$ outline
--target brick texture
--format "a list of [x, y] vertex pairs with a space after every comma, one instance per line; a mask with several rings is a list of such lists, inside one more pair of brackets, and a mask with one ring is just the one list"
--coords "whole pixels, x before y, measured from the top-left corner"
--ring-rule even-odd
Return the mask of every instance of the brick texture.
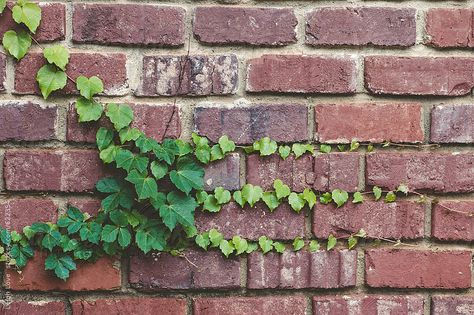
[[242, 314], [251, 315], [257, 315], [264, 314], [273, 315], [282, 314], [303, 315], [307, 314], [306, 299], [302, 296], [284, 296], [274, 297], [270, 296], [266, 297], [243, 297], [221, 298], [196, 298], [193, 303], [194, 307], [194, 315], [217, 315], [221, 314], [232, 315], [238, 315]]
[[[432, 236], [441, 240], [451, 240], [474, 241], [474, 222], [473, 218], [474, 214], [474, 201], [470, 200], [458, 201], [453, 201], [443, 200], [438, 203], [433, 205], [432, 212]], [[451, 209], [458, 212], [450, 211], [447, 209]]]
[[5, 55], [1, 54], [0, 55], [0, 92], [4, 92], [6, 89], [5, 85], [6, 81], [6, 62], [7, 58]]
[[432, 310], [431, 315], [460, 315], [469, 314], [474, 311], [474, 296], [444, 296], [438, 295], [432, 297]]
[[48, 199], [33, 198], [29, 197], [30, 198], [19, 199], [21, 198], [0, 200], [0, 226], [11, 229], [11, 230], [22, 231], [23, 227], [31, 224], [35, 222], [56, 222], [58, 214], [57, 205], [52, 200]]
[[431, 141], [437, 143], [474, 143], [474, 105], [441, 105], [433, 108], [431, 115]]
[[228, 190], [236, 190], [240, 189], [242, 185], [240, 177], [240, 155], [237, 153], [228, 153], [224, 159], [208, 164], [205, 168], [204, 185], [204, 189], [209, 191], [213, 190], [217, 187], [222, 187]]
[[456, 47], [474, 47], [474, 36], [472, 28], [473, 22], [473, 9], [457, 9], [435, 8], [428, 10], [426, 17], [426, 32], [428, 39], [426, 44], [441, 48]]
[[61, 315], [65, 314], [66, 310], [64, 302], [60, 301], [35, 301], [32, 300], [28, 301], [15, 301], [9, 304], [0, 304], [0, 312], [5, 315], [23, 314], [40, 315], [44, 314], [57, 315]]

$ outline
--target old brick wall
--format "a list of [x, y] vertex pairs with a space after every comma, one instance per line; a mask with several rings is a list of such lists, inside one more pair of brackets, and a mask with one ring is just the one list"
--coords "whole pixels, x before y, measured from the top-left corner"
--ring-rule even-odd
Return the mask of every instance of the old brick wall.
[[[235, 190], [245, 182], [267, 186], [278, 177], [298, 192], [309, 186], [321, 191], [339, 188], [349, 191], [369, 189], [373, 184], [392, 189], [402, 182], [439, 198], [439, 204], [420, 204], [413, 197], [390, 204], [367, 202], [338, 209], [318, 206], [304, 215], [297, 215], [284, 205], [271, 214], [260, 205], [243, 211], [231, 203], [218, 214], [197, 214], [198, 228], [218, 227], [227, 237], [238, 234], [252, 240], [263, 234], [273, 239], [288, 240], [298, 237], [324, 239], [338, 227], [350, 230], [364, 228], [375, 237], [399, 239], [416, 246], [379, 246], [346, 250], [269, 254], [253, 253], [247, 257], [226, 259], [218, 252], [191, 249], [185, 254], [190, 262], [167, 254], [101, 259], [95, 264], [81, 266], [67, 282], [59, 281], [43, 270], [44, 255], [37, 255], [21, 274], [7, 268], [3, 272], [2, 297], [13, 296], [14, 303], [0, 308], [0, 314], [174, 314], [178, 315], [239, 314], [430, 314], [435, 315], [474, 314], [473, 267], [474, 217], [445, 211], [441, 204], [474, 214], [474, 53], [474, 7], [472, 1], [315, 1], [214, 0], [84, 1], [77, 0], [42, 3], [43, 21], [35, 37], [42, 43], [63, 42], [73, 50], [67, 72], [71, 77], [99, 75], [105, 84], [104, 102], [115, 101], [132, 104], [137, 117], [134, 124], [160, 141], [164, 136], [188, 139], [193, 130], [215, 141], [223, 134], [244, 145], [267, 135], [280, 142], [348, 143], [352, 139], [379, 144], [385, 140], [407, 144], [441, 144], [435, 150], [394, 147], [374, 152], [338, 153], [282, 161], [279, 157], [260, 158], [236, 153], [206, 169], [207, 189], [219, 185]], [[10, 215], [12, 227], [19, 229], [38, 220], [55, 221], [59, 209], [70, 203], [94, 214], [100, 202], [92, 194], [96, 180], [105, 173], [93, 145], [97, 125], [78, 126], [71, 104], [77, 91], [69, 84], [65, 94], [53, 96], [47, 104], [41, 100], [35, 80], [36, 71], [44, 62], [37, 47], [17, 65], [0, 53], [0, 181], [0, 218]], [[8, 12], [0, 16], [0, 34], [14, 25]], [[179, 68], [189, 50], [190, 62], [179, 85]], [[165, 136], [163, 127], [173, 113], [173, 105], [179, 110]]]

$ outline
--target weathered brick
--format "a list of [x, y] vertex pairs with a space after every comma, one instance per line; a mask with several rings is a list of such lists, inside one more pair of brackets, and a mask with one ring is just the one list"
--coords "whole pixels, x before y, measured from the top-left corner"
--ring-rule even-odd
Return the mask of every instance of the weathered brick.
[[248, 144], [267, 136], [276, 141], [283, 142], [297, 142], [309, 139], [307, 130], [308, 116], [308, 110], [306, 105], [302, 104], [255, 104], [248, 107], [231, 107], [231, 108], [201, 106], [195, 108], [194, 113], [194, 118], [195, 128], [199, 134], [207, 136], [211, 141], [217, 142], [220, 136], [225, 135], [239, 144]]
[[474, 58], [448, 57], [407, 57], [385, 56], [370, 56], [365, 58], [365, 85], [369, 92], [376, 94], [415, 95], [427, 95], [456, 96], [469, 94], [474, 86]]
[[213, 190], [217, 187], [222, 187], [229, 190], [237, 190], [241, 188], [242, 184], [240, 178], [240, 157], [239, 153], [230, 153], [222, 160], [216, 161], [209, 164], [205, 166], [204, 189], [209, 191]]
[[359, 190], [360, 183], [359, 180], [359, 173], [361, 169], [360, 160], [360, 155], [357, 153], [332, 153], [328, 154], [321, 154], [315, 157], [314, 162], [314, 181], [313, 188], [318, 191], [331, 191], [338, 188], [351, 192]]
[[6, 62], [7, 58], [6, 55], [2, 54], [0, 54], [0, 92], [4, 92], [6, 90], [5, 86], [6, 80]]
[[349, 233], [354, 233], [358, 231], [362, 228], [366, 231], [369, 237], [377, 238], [380, 237], [394, 239], [414, 239], [423, 237], [424, 229], [424, 204], [408, 201], [400, 201], [393, 203], [384, 203], [367, 200], [359, 204], [347, 203], [343, 207], [337, 208], [332, 205], [326, 205], [318, 204], [314, 207], [313, 214], [313, 233], [316, 237], [326, 239], [331, 233], [337, 237], [345, 236]]
[[295, 28], [298, 22], [292, 9], [285, 8], [281, 9], [274, 8], [226, 7], [196, 7], [193, 24], [193, 30], [194, 34], [198, 40], [204, 43], [215, 44], [227, 44], [231, 43], [236, 44], [265, 45], [275, 46], [276, 45], [283, 45], [296, 42], [296, 35]]
[[42, 106], [36, 103], [29, 102], [7, 101], [0, 103], [0, 141], [29, 141], [52, 140], [57, 138], [55, 134], [55, 126], [58, 114], [58, 110], [56, 106]]
[[140, 86], [135, 93], [138, 96], [166, 96], [187, 95], [196, 96], [233, 94], [237, 91], [238, 85], [238, 61], [236, 55], [230, 54], [228, 55], [204, 55], [182, 56], [145, 56], [143, 59], [143, 66]]
[[250, 315], [276, 315], [280, 314], [303, 315], [307, 314], [307, 304], [304, 296], [291, 295], [293, 296], [279, 296], [251, 297], [236, 297], [214, 298], [195, 298], [193, 302], [194, 306], [194, 315], [219, 315], [223, 314], [230, 315], [239, 315], [243, 314]]
[[365, 272], [367, 285], [371, 287], [412, 288], [426, 288], [447, 289], [470, 288], [471, 284], [471, 265], [472, 253], [469, 251], [447, 251], [415, 250], [379, 249], [366, 250], [366, 267]]
[[422, 152], [398, 153], [390, 153], [372, 153], [367, 155], [366, 160], [366, 170], [367, 184], [380, 186], [395, 189], [399, 184], [403, 183], [408, 185], [410, 189], [426, 189], [444, 192], [469, 192], [474, 190], [474, 169], [472, 166], [474, 162], [474, 155], [470, 153], [436, 153], [432, 152], [426, 153]]
[[[303, 55], [263, 55], [262, 57], [250, 59], [248, 63], [247, 74], [247, 91], [252, 92], [304, 93], [346, 94], [355, 92], [357, 72], [355, 60], [349, 57], [332, 57], [312, 55], [307, 56]], [[301, 75], [304, 73], [311, 73], [311, 76]]]
[[64, 151], [60, 150], [10, 150], [6, 151], [4, 161], [4, 177], [7, 190], [18, 191], [54, 191], [77, 192], [94, 190], [96, 181], [105, 175], [102, 164], [96, 150], [81, 150], [77, 149]]
[[60, 301], [40, 301], [31, 300], [27, 301], [14, 301], [10, 304], [6, 304], [0, 303], [0, 313], [4, 315], [24, 314], [35, 315], [64, 315], [66, 311], [64, 302]]
[[424, 300], [422, 296], [415, 295], [411, 296], [407, 295], [403, 296], [391, 295], [369, 295], [363, 296], [357, 295], [331, 296], [317, 296], [313, 297], [313, 315], [339, 315], [362, 314], [376, 314], [380, 315], [385, 314], [395, 314], [424, 315]]
[[287, 203], [283, 203], [276, 209], [271, 214], [263, 203], [259, 203], [252, 208], [248, 206], [243, 209], [237, 204], [233, 202], [223, 206], [219, 213], [209, 213], [200, 211], [196, 213], [196, 225], [199, 231], [206, 231], [215, 228], [224, 234], [225, 239], [230, 239], [235, 235], [239, 235], [246, 239], [257, 240], [260, 236], [265, 235], [272, 239], [292, 240], [297, 237], [304, 237], [305, 233], [305, 226], [304, 215], [298, 214], [291, 209]]
[[474, 36], [472, 27], [474, 18], [474, 10], [465, 8], [457, 9], [439, 8], [429, 9], [426, 15], [426, 32], [428, 39], [426, 44], [438, 47], [474, 47]]
[[[112, 96], [115, 95], [125, 95], [128, 91], [128, 86], [126, 66], [126, 55], [121, 53], [109, 53], [105, 54], [97, 53], [71, 53], [69, 63], [67, 67], [67, 74], [74, 79], [81, 75], [86, 77], [95, 76], [100, 77], [104, 84], [104, 94]], [[36, 73], [46, 62], [41, 53], [32, 52], [27, 55], [19, 62], [15, 65], [15, 72], [14, 93], [19, 94], [41, 94], [36, 79]], [[60, 92], [67, 94], [79, 94], [74, 84], [68, 80], [66, 87]]]
[[399, 103], [388, 103], [384, 104], [370, 103], [364, 103], [362, 104], [325, 104], [317, 105], [315, 109], [315, 115], [316, 131], [320, 142], [327, 143], [349, 143], [354, 139], [360, 141], [376, 143], [385, 141], [396, 142], [420, 142], [424, 141], [422, 115], [423, 110], [421, 104]]
[[273, 288], [288, 289], [315, 288], [342, 288], [355, 286], [356, 282], [357, 259], [357, 255], [356, 251], [341, 250], [343, 251], [335, 250], [331, 251], [319, 251], [315, 252], [301, 251], [298, 252], [286, 251], [282, 254], [272, 252], [264, 255], [260, 252], [254, 252], [249, 255], [248, 263], [247, 284], [248, 288], [255, 289]]
[[67, 200], [68, 206], [74, 207], [93, 216], [97, 215], [99, 210], [101, 207], [101, 200], [99, 199], [95, 199], [87, 197], [86, 198], [72, 197]]
[[454, 296], [443, 296], [439, 295], [437, 296], [433, 296], [431, 300], [431, 315], [465, 315], [474, 313], [474, 296], [470, 295], [464, 296], [460, 295]]
[[313, 45], [364, 45], [387, 46], [411, 46], [415, 44], [416, 38], [416, 23], [415, 18], [416, 10], [411, 8], [358, 7], [353, 8], [333, 7], [324, 7], [316, 10], [308, 14], [306, 25], [306, 43]]
[[77, 300], [72, 302], [72, 314], [89, 315], [116, 314], [154, 314], [152, 313], [163, 315], [186, 315], [186, 300], [178, 298], [163, 298], [155, 297], [133, 296], [134, 297], [116, 298], [104, 298], [93, 300]]
[[168, 46], [176, 46], [184, 44], [184, 29], [185, 9], [177, 7], [159, 6], [139, 4], [114, 4], [75, 4], [73, 8], [73, 41], [80, 43], [114, 44]]
[[[470, 200], [460, 201], [453, 201], [443, 200], [433, 205], [432, 212], [432, 236], [441, 240], [451, 240], [474, 241], [474, 201]], [[454, 210], [450, 212], [447, 208]]]
[[112, 290], [120, 288], [121, 282], [120, 268], [119, 261], [113, 258], [107, 257], [99, 258], [95, 263], [79, 263], [76, 270], [70, 273], [70, 277], [66, 282], [57, 278], [50, 273], [53, 272], [44, 270], [44, 261], [47, 256], [47, 252], [36, 252], [34, 257], [19, 274], [16, 270], [7, 267], [4, 279], [4, 283], [6, 287], [12, 290], [27, 291], [81, 291], [106, 290]]
[[205, 252], [198, 250], [189, 250], [184, 253], [186, 258], [174, 256], [166, 253], [159, 253], [156, 255], [139, 255], [131, 257], [129, 279], [130, 285], [140, 291], [148, 291], [174, 289], [234, 289], [240, 287], [240, 263], [238, 259], [234, 258], [225, 258], [220, 252], [214, 251]]
[[442, 143], [474, 143], [474, 105], [440, 105], [435, 107], [434, 107], [431, 113], [431, 130], [430, 134], [431, 138], [431, 142]]
[[51, 199], [29, 198], [25, 198], [23, 199], [10, 199], [0, 200], [0, 226], [11, 230], [22, 231], [23, 227], [31, 224], [35, 222], [56, 222], [58, 214], [57, 210], [57, 206]]

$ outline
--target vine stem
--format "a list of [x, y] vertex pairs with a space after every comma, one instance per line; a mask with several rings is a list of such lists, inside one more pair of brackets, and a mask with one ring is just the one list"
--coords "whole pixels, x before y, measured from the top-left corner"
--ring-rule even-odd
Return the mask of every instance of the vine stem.
[[[368, 235], [365, 235], [367, 236], [362, 238], [364, 239], [369, 238], [371, 239], [384, 241], [395, 244], [414, 247], [419, 247], [419, 245], [406, 243], [399, 241], [401, 240], [396, 240], [380, 237], [376, 237]], [[354, 236], [355, 233], [351, 233], [340, 237], [337, 239], [347, 239], [350, 237]], [[337, 227], [338, 229], [343, 230], [347, 232], [351, 232], [348, 230], [343, 228]]]

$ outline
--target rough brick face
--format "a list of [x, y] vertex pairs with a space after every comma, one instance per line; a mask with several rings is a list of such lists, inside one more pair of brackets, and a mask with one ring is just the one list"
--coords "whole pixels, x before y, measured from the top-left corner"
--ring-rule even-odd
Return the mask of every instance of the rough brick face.
[[[433, 205], [432, 212], [432, 236], [441, 240], [451, 240], [474, 241], [474, 201], [470, 200], [460, 201], [447, 201], [443, 200], [438, 203]], [[447, 209], [451, 209], [458, 212], [450, 211]]]
[[426, 44], [443, 48], [452, 47], [474, 47], [473, 20], [474, 19], [473, 15], [474, 11], [470, 9], [457, 9], [436, 8], [428, 10], [426, 17], [426, 32], [428, 39]]
[[308, 14], [306, 28], [306, 43], [313, 45], [370, 45], [383, 46], [411, 46], [415, 44], [416, 34], [415, 9], [409, 9], [405, 8], [401, 9], [377, 7], [333, 8], [324, 8], [318, 9]]
[[315, 113], [316, 132], [320, 142], [327, 143], [349, 143], [354, 139], [359, 141], [370, 142], [374, 143], [387, 141], [394, 142], [422, 142], [424, 138], [423, 132], [422, 115], [422, 108], [421, 104], [389, 104], [364, 103], [362, 104], [321, 104], [316, 106]]
[[0, 92], [4, 92], [6, 88], [5, 86], [6, 76], [6, 62], [7, 58], [5, 55], [1, 54], [0, 55]]
[[441, 143], [474, 143], [474, 105], [441, 105], [433, 108], [431, 115], [431, 131], [430, 133], [432, 142]]
[[6, 315], [20, 314], [39, 315], [45, 314], [52, 315], [61, 315], [65, 314], [66, 310], [64, 302], [60, 301], [35, 301], [32, 300], [28, 301], [15, 301], [9, 304], [0, 304], [0, 313]]
[[472, 253], [469, 251], [446, 251], [414, 250], [380, 249], [366, 250], [366, 282], [368, 286], [373, 287], [406, 288], [429, 288], [446, 289], [469, 288], [471, 285], [471, 265]]
[[207, 7], [198, 7], [195, 11], [193, 27], [194, 34], [198, 40], [204, 43], [217, 44], [227, 44], [231, 43], [238, 44], [265, 45], [283, 45], [296, 42], [296, 35], [295, 28], [297, 24], [297, 19], [292, 9], [256, 8]]
[[222, 314], [231, 315], [239, 315], [243, 314], [250, 315], [259, 315], [263, 314], [274, 315], [280, 314], [303, 315], [307, 314], [306, 300], [303, 296], [291, 295], [293, 296], [265, 297], [241, 297], [219, 298], [198, 298], [194, 299], [194, 315], [218, 315]]
[[11, 229], [11, 230], [22, 231], [23, 227], [30, 225], [35, 222], [56, 222], [58, 216], [57, 205], [52, 200], [48, 199], [33, 198], [29, 197], [30, 198], [18, 199], [12, 199], [0, 200], [0, 226]]
[[[356, 86], [356, 68], [355, 61], [348, 57], [334, 57], [310, 55], [311, 56], [299, 55], [265, 55], [248, 61], [246, 91], [251, 92], [301, 93], [347, 94], [355, 92]], [[311, 76], [305, 76], [304, 73], [311, 73]]]
[[204, 189], [209, 191], [213, 190], [217, 187], [222, 187], [228, 190], [237, 190], [241, 188], [242, 184], [240, 178], [240, 157], [239, 153], [228, 153], [224, 159], [209, 164], [205, 166]]
[[433, 295], [431, 304], [432, 308], [431, 313], [433, 315], [457, 315], [472, 314], [474, 311], [474, 296], [443, 296], [439, 295], [434, 297]]

